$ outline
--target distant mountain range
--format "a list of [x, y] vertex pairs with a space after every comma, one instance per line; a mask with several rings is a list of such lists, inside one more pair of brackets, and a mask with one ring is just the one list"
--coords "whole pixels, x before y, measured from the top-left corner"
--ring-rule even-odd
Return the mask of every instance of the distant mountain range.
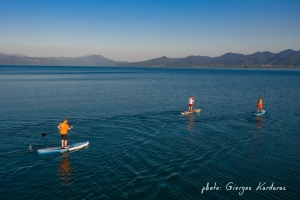
[[117, 62], [104, 57], [100, 55], [88, 55], [80, 57], [72, 58], [74, 57], [28, 57], [24, 55], [20, 54], [8, 54], [0, 53], [0, 65], [29, 65], [50, 66], [116, 66], [121, 62]]
[[29, 65], [52, 66], [129, 66], [152, 67], [220, 67], [231, 68], [235, 67], [244, 68], [300, 68], [300, 51], [295, 51], [290, 49], [278, 53], [264, 52], [258, 52], [248, 55], [233, 53], [227, 53], [219, 57], [197, 56], [190, 56], [183, 58], [169, 58], [165, 56], [145, 61], [137, 62], [120, 62], [109, 59], [99, 55], [93, 55], [93, 54], [75, 58], [71, 57], [28, 57], [22, 54], [8, 54], [0, 53], [0, 65]]

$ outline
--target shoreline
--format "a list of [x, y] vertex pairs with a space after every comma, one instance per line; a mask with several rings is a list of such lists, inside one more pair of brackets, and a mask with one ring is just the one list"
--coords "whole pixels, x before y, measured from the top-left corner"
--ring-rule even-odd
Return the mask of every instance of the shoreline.
[[167, 66], [163, 65], [159, 66], [155, 65], [151, 66], [151, 65], [147, 66], [129, 65], [123, 66], [125, 65], [117, 65], [111, 66], [99, 65], [47, 65], [29, 64], [1, 64], [0, 67], [49, 67], [79, 67], [98, 68], [178, 68], [189, 69], [187, 68], [194, 69], [300, 69], [300, 66], [286, 66], [288, 67], [282, 66], [263, 67], [261, 66], [243, 66], [245, 67], [237, 66], [228, 67], [226, 66], [177, 66]]

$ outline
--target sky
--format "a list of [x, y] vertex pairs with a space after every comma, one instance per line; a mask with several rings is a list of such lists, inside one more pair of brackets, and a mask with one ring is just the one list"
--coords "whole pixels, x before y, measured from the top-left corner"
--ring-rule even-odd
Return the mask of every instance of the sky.
[[164, 56], [175, 58], [186, 57], [192, 55], [216, 57], [229, 52], [248, 55], [257, 52], [269, 51], [275, 53], [288, 49], [300, 50], [300, 0], [0, 0], [0, 52], [9, 54], [20, 53], [34, 57], [78, 57], [90, 54], [97, 54], [116, 61], [142, 61]]

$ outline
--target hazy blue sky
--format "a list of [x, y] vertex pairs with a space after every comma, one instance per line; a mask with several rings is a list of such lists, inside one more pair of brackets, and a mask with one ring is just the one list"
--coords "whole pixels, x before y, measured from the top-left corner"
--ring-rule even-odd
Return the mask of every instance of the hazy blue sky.
[[88, 54], [98, 54], [117, 61], [135, 61], [146, 60], [162, 56], [166, 56], [174, 58], [192, 55], [201, 55], [214, 57], [229, 52], [247, 54], [251, 54], [257, 51], [270, 51], [275, 53], [288, 49], [300, 50], [300, 0], [169, 0], [53, 0], [0, 0], [0, 53], [22, 53], [28, 56], [59, 56], [76, 57]]

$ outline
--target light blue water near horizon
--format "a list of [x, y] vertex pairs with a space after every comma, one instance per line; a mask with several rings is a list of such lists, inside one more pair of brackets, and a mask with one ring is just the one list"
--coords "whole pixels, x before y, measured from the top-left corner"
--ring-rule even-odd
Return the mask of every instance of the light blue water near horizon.
[[[0, 122], [0, 199], [191, 199], [297, 199], [299, 195], [299, 165], [300, 161], [299, 134], [299, 99], [300, 71], [279, 69], [209, 69], [187, 68], [139, 68], [99, 67], [44, 67], [22, 66], [0, 66], [0, 103], [1, 107]], [[69, 143], [89, 141], [90, 147], [60, 155], [37, 155], [36, 149], [60, 145], [60, 138], [56, 127], [65, 116], [74, 129], [69, 132]], [[201, 108], [200, 114], [181, 115], [180, 112], [187, 109], [188, 98], [192, 94], [196, 99], [194, 108]], [[260, 117], [253, 116], [258, 96], [262, 97], [266, 114]], [[260, 183], [267, 187], [278, 187], [285, 190], [256, 190]], [[242, 189], [228, 190], [231, 182], [237, 187], [252, 187], [241, 194]], [[208, 184], [212, 187], [216, 184], [219, 190], [201, 191]], [[44, 137], [39, 136], [43, 133], [50, 133]]]

